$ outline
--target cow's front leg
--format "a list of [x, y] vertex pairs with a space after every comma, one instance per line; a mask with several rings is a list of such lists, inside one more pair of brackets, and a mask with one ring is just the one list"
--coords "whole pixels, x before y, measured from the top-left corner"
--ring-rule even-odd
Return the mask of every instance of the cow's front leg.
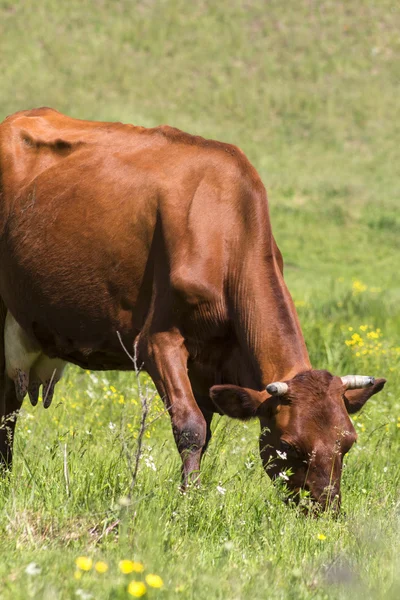
[[182, 335], [176, 330], [166, 332], [154, 333], [141, 340], [139, 344], [139, 355], [144, 362], [144, 366], [151, 376], [170, 414], [175, 441], [182, 460], [183, 470], [183, 488], [193, 481], [199, 482], [200, 462], [203, 450], [206, 443], [207, 429], [206, 421], [195, 400], [188, 376], [187, 369], [187, 351], [184, 345]]

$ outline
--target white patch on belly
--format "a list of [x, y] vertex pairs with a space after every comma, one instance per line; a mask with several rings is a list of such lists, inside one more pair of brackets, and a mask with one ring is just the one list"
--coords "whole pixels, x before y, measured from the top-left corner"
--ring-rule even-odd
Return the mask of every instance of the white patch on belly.
[[40, 386], [43, 385], [43, 401], [45, 408], [49, 406], [53, 397], [55, 384], [60, 380], [66, 363], [60, 359], [49, 358], [42, 352], [40, 347], [31, 340], [9, 312], [7, 312], [5, 323], [4, 338], [6, 371], [8, 375], [14, 382], [17, 395], [22, 400], [28, 391], [32, 404], [37, 404]]
[[5, 323], [4, 338], [6, 373], [14, 381], [18, 397], [23, 398], [26, 394], [29, 383], [29, 373], [32, 366], [39, 357], [41, 353], [40, 347], [34, 344], [19, 325], [13, 317], [10, 312], [7, 312]]

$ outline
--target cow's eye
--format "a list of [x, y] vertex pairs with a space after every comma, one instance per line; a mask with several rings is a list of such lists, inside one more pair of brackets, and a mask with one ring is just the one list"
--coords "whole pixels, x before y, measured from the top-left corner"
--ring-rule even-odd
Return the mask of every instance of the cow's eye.
[[296, 448], [287, 442], [283, 440], [281, 440], [281, 447], [282, 449], [287, 455], [296, 456], [298, 455]]

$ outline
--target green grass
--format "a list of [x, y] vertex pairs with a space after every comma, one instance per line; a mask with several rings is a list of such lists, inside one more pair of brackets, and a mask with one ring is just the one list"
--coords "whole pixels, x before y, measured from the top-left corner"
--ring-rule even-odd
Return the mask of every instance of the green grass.
[[[287, 280], [296, 302], [313, 365], [340, 374], [355, 372], [388, 377], [387, 386], [354, 421], [360, 439], [348, 457], [343, 477], [343, 513], [340, 518], [306, 519], [284, 505], [261, 468], [257, 446], [257, 426], [215, 417], [214, 438], [204, 462], [203, 486], [182, 496], [178, 492], [180, 464], [165, 414], [150, 426], [131, 506], [124, 506], [131, 480], [128, 457], [135, 449], [140, 412], [135, 377], [127, 373], [88, 374], [71, 367], [58, 387], [54, 403], [48, 411], [25, 404], [18, 426], [15, 469], [10, 480], [0, 483], [0, 599], [67, 599], [91, 594], [95, 599], [127, 598], [127, 583], [134, 577], [120, 574], [118, 560], [134, 557], [165, 580], [163, 590], [149, 590], [149, 598], [227, 599], [398, 598], [400, 594], [399, 492], [400, 488], [400, 360], [399, 185], [399, 8], [392, 0], [341, 2], [298, 0], [261, 2], [238, 0], [215, 2], [155, 1], [0, 1], [0, 119], [20, 109], [48, 104], [75, 117], [126, 121], [149, 126], [162, 123], [239, 145], [258, 169], [269, 192], [274, 232], [285, 259]], [[75, 559], [81, 555], [108, 562], [106, 574], [84, 573], [80, 580], [74, 579]], [[28, 576], [24, 570], [31, 561], [39, 565], [42, 573]], [[364, 346], [345, 345], [356, 332], [363, 338]], [[152, 407], [153, 417], [163, 412], [159, 400]], [[379, 338], [367, 337], [380, 328]], [[66, 461], [70, 483], [63, 472]]]

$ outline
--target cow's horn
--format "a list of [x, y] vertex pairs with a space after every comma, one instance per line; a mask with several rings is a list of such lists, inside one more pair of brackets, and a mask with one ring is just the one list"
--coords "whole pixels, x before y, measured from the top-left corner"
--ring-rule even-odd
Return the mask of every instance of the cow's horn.
[[376, 378], [368, 376], [352, 375], [348, 375], [341, 378], [342, 382], [346, 389], [350, 390], [353, 389], [357, 389], [366, 388], [374, 385], [375, 379]]
[[288, 391], [288, 386], [286, 383], [282, 382], [274, 382], [266, 386], [266, 391], [271, 395], [276, 396], [280, 396], [286, 394]]

